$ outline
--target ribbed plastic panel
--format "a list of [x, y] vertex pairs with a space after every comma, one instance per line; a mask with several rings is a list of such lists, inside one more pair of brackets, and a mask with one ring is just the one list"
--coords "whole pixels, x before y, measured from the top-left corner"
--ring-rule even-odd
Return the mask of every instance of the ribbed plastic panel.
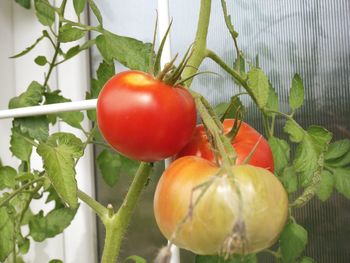
[[[288, 95], [294, 73], [299, 73], [303, 79], [305, 88], [306, 104], [297, 114], [296, 118], [305, 128], [312, 124], [319, 124], [332, 131], [336, 139], [350, 137], [350, 0], [312, 0], [308, 1], [270, 0], [261, 1], [257, 0], [236, 0], [228, 1], [228, 9], [232, 16], [234, 25], [239, 34], [239, 46], [252, 62], [258, 54], [260, 65], [268, 75], [273, 85], [279, 94], [281, 110], [288, 112]], [[325, 203], [315, 200], [302, 209], [295, 211], [295, 215], [299, 223], [309, 230], [309, 244], [305, 254], [322, 263], [350, 263], [350, 201], [335, 193], [332, 198]], [[193, 40], [197, 18], [199, 1], [171, 0], [170, 12], [174, 20], [172, 47], [173, 52], [183, 53]], [[223, 71], [210, 61], [204, 63], [202, 70], [208, 70], [220, 73], [223, 77], [199, 76], [194, 83], [194, 88], [202, 92], [214, 104], [227, 100], [238, 90]], [[216, 51], [228, 64], [233, 64], [235, 53], [230, 36], [227, 32], [221, 12], [220, 1], [213, 1], [213, 7], [208, 47]], [[248, 108], [247, 121], [262, 131], [261, 119], [256, 109], [247, 97], [242, 100]], [[281, 135], [281, 130], [284, 120], [278, 120], [278, 135]], [[258, 262], [272, 262], [271, 258], [267, 257]]]

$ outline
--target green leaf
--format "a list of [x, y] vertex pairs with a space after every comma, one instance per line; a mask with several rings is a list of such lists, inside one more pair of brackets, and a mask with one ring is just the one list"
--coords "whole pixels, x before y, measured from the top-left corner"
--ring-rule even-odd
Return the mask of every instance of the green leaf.
[[298, 187], [298, 182], [296, 173], [294, 167], [288, 167], [284, 169], [282, 174], [280, 177], [281, 181], [285, 188], [288, 193], [293, 193], [297, 191]]
[[277, 138], [273, 136], [270, 136], [268, 140], [270, 146], [273, 154], [274, 163], [275, 171], [278, 175], [288, 164], [290, 159], [290, 149], [289, 145], [285, 140]]
[[0, 190], [2, 190], [6, 188], [11, 188], [13, 189], [16, 185], [16, 179], [17, 174], [16, 170], [11, 167], [7, 166], [3, 166], [1, 167], [0, 168]]
[[332, 137], [332, 134], [324, 128], [317, 126], [310, 126], [306, 132], [302, 141], [298, 146], [296, 152], [296, 156], [294, 161], [294, 165], [297, 172], [301, 173], [301, 182], [302, 186], [308, 185], [314, 173], [318, 168], [319, 166], [323, 166], [323, 163], [319, 163], [320, 156], [325, 152]]
[[130, 256], [124, 260], [126, 261], [124, 262], [133, 261], [135, 263], [147, 263], [147, 261], [143, 258], [135, 255], [134, 256]]
[[340, 193], [346, 197], [346, 198], [350, 199], [350, 169], [342, 168], [335, 168], [337, 169], [333, 169], [333, 174], [335, 183], [335, 187], [339, 193]]
[[42, 97], [45, 89], [42, 85], [35, 81], [33, 81], [29, 86], [26, 91], [22, 93], [18, 96], [11, 99], [9, 103], [9, 107], [10, 109], [37, 105], [42, 101]]
[[53, 186], [63, 201], [67, 203], [73, 208], [77, 207], [78, 202], [77, 195], [77, 184], [75, 178], [75, 158], [80, 158], [83, 154], [84, 146], [80, 139], [69, 133], [55, 133], [49, 137], [46, 143], [41, 142], [37, 148], [38, 154], [42, 157], [45, 169], [50, 180]]
[[263, 108], [265, 107], [268, 101], [269, 93], [269, 82], [267, 77], [263, 71], [259, 68], [257, 68], [253, 67], [248, 73], [248, 81], [247, 81], [249, 88], [249, 90], [252, 94], [257, 103], [258, 107], [262, 109]]
[[78, 45], [71, 47], [64, 55], [65, 60], [67, 60], [75, 56], [80, 53], [80, 52], [85, 50], [89, 48], [93, 45], [95, 44], [95, 39], [92, 39], [87, 41], [82, 45], [80, 46]]
[[[114, 63], [109, 64], [105, 61], [101, 62], [97, 71], [97, 81], [96, 79], [92, 79], [90, 92], [86, 92], [86, 99], [90, 99], [97, 98], [104, 85], [109, 79], [115, 75], [115, 68]], [[87, 113], [88, 118], [92, 121], [96, 121], [96, 110], [88, 110]]]
[[300, 142], [303, 140], [305, 131], [304, 131], [302, 127], [299, 126], [296, 122], [291, 120], [287, 120], [284, 127], [283, 128], [284, 131], [290, 135], [290, 140], [293, 142], [299, 143]]
[[18, 243], [19, 252], [23, 255], [24, 254], [28, 253], [30, 246], [30, 240], [27, 238], [22, 239], [24, 240], [20, 240], [22, 241]]
[[136, 172], [139, 162], [131, 160], [115, 152], [110, 151], [105, 149], [98, 155], [97, 159], [97, 163], [105, 182], [111, 187], [112, 187], [116, 184], [118, 179], [121, 174], [133, 174]]
[[230, 102], [226, 102], [220, 103], [219, 104], [215, 106], [214, 110], [217, 115], [220, 119], [224, 117], [225, 118], [235, 118], [238, 109], [244, 109], [244, 107], [241, 101], [238, 96], [233, 96], [232, 98], [231, 96]]
[[49, 263], [63, 263], [63, 261], [58, 259], [52, 259], [54, 260], [50, 260]]
[[78, 17], [79, 17], [79, 16], [83, 11], [85, 7], [86, 3], [86, 0], [73, 0], [73, 3], [74, 9]]
[[29, 208], [25, 211], [21, 224], [22, 226], [25, 225], [29, 224], [30, 219], [33, 217], [33, 214], [30, 208]]
[[325, 155], [325, 160], [327, 160], [336, 159], [341, 157], [350, 151], [350, 140], [348, 139], [342, 139], [344, 140], [339, 140], [329, 145], [328, 150]]
[[88, 0], [89, 4], [90, 7], [97, 19], [101, 26], [103, 23], [103, 21], [102, 16], [100, 11], [96, 5], [93, 0]]
[[78, 54], [81, 50], [80, 51], [80, 47], [81, 46], [77, 45], [72, 47], [65, 53], [64, 58], [67, 60], [73, 57]]
[[289, 104], [293, 111], [299, 108], [303, 105], [304, 99], [304, 88], [303, 83], [301, 77], [297, 74], [295, 74], [292, 81], [292, 86], [290, 92], [289, 100]]
[[59, 37], [58, 36], [59, 41], [64, 42], [62, 43], [70, 42], [78, 40], [84, 36], [86, 32], [84, 30], [74, 27], [73, 27], [69, 24], [65, 24], [64, 26], [60, 28]]
[[37, 56], [34, 61], [37, 65], [42, 66], [46, 65], [47, 61], [48, 62], [45, 56]]
[[331, 173], [329, 171], [325, 170], [323, 170], [321, 174], [321, 178], [319, 187], [316, 193], [317, 197], [322, 201], [326, 201], [331, 195], [333, 191], [334, 183], [333, 177]]
[[45, 202], [46, 203], [50, 203], [48, 202], [54, 201], [55, 203], [55, 207], [56, 209], [60, 208], [65, 207], [65, 206], [60, 197], [57, 193], [55, 189], [51, 186], [45, 191], [49, 193]]
[[257, 262], [257, 258], [255, 254], [251, 254], [245, 256], [235, 255], [229, 259], [225, 260], [225, 258], [224, 257], [216, 256], [208, 256], [196, 255], [195, 262], [196, 263], [255, 263]]
[[14, 119], [13, 123], [13, 127], [20, 130], [21, 134], [27, 134], [32, 138], [36, 139], [40, 141], [46, 140], [49, 134], [49, 123], [48, 118], [44, 115], [40, 116], [28, 117]]
[[[278, 111], [279, 109], [278, 95], [272, 86], [270, 82], [269, 84], [269, 93], [267, 102], [266, 107], [271, 110]], [[275, 113], [268, 113], [269, 116], [271, 116], [275, 115]]]
[[108, 63], [112, 63], [113, 59], [115, 59], [125, 66], [130, 69], [143, 71], [147, 73], [150, 63], [150, 52], [153, 52], [151, 43], [144, 43], [138, 40], [132, 38], [126, 37], [121, 36], [110, 33], [106, 33], [102, 35], [99, 35], [96, 39], [96, 45], [98, 49], [103, 57]]
[[27, 9], [30, 9], [31, 5], [31, 0], [15, 0], [15, 2], [19, 4], [21, 6]]
[[52, 26], [55, 20], [55, 10], [53, 6], [52, 7], [48, 0], [35, 0], [35, 5], [36, 15], [40, 23], [45, 26]]
[[[239, 56], [237, 56], [234, 62], [234, 68], [239, 71], [240, 75], [243, 76], [245, 75], [245, 59], [240, 52]], [[239, 84], [238, 81], [237, 84]]]
[[26, 140], [25, 140], [24, 136], [28, 137], [30, 136], [22, 135], [19, 129], [17, 128], [12, 128], [11, 132], [12, 131], [10, 143], [10, 150], [14, 156], [18, 158], [23, 161], [29, 161], [32, 151], [32, 145]]
[[0, 262], [4, 262], [7, 257], [12, 252], [14, 244], [14, 231], [15, 231], [13, 222], [9, 216], [5, 207], [0, 207]]
[[56, 209], [51, 211], [45, 216], [43, 215], [43, 211], [41, 211], [36, 215], [32, 217], [29, 223], [29, 228], [31, 237], [37, 242], [41, 242], [48, 238], [54, 237], [58, 234], [62, 233], [65, 228], [69, 226], [74, 217], [76, 213], [77, 209], [63, 208], [59, 208], [61, 209]]
[[305, 248], [308, 240], [308, 234], [306, 230], [301, 226], [295, 223], [289, 223], [285, 228], [282, 233], [280, 237], [280, 246], [283, 262], [288, 263], [294, 263], [299, 256], [301, 255]]
[[26, 263], [21, 256], [16, 256], [16, 263]]
[[[37, 39], [36, 40], [32, 45], [26, 48], [26, 49], [19, 53], [10, 57], [11, 58], [17, 58], [22, 56], [30, 52], [44, 37], [45, 39], [45, 35], [44, 34]], [[43, 32], [45, 32], [44, 30]]]
[[[97, 75], [98, 81], [101, 86], [105, 85], [106, 82], [115, 75], [115, 68], [114, 63], [112, 63], [110, 64], [105, 61], [104, 61], [102, 62], [101, 62], [98, 69], [97, 70]], [[97, 98], [98, 94], [99, 93], [95, 94], [95, 98]]]
[[328, 160], [326, 161], [326, 165], [332, 167], [345, 167], [350, 165], [350, 151], [343, 156], [339, 158], [335, 159]]
[[301, 263], [316, 263], [316, 261], [309, 257], [304, 257], [298, 262]]
[[[63, 120], [65, 122], [73, 127], [77, 128], [81, 128], [81, 124], [80, 124], [83, 120], [85, 115], [81, 112], [76, 111], [74, 112], [65, 112], [59, 113], [56, 115], [53, 114], [49, 115], [50, 121], [53, 125], [56, 121], [56, 117], [54, 116], [57, 116]], [[64, 97], [60, 95], [61, 90], [56, 90], [52, 92], [45, 93], [45, 104], [52, 104], [57, 103], [70, 102], [71, 100]]]

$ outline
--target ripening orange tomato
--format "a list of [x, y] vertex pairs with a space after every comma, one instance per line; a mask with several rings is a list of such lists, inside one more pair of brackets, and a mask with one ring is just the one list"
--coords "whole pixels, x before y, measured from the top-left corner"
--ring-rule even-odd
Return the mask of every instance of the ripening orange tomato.
[[[210, 255], [219, 253], [223, 246], [224, 242], [230, 235], [238, 216], [239, 198], [235, 187], [228, 176], [218, 176], [219, 167], [207, 160], [193, 156], [188, 156], [175, 160], [165, 171], [158, 182], [154, 199], [154, 210], [156, 221], [163, 235], [180, 247], [201, 255]], [[247, 243], [245, 249], [245, 253], [253, 253], [268, 248], [276, 242], [286, 222], [288, 213], [288, 196], [280, 181], [268, 170], [250, 165], [236, 165], [231, 168], [241, 193], [243, 209], [242, 217], [245, 223]], [[204, 189], [203, 184], [208, 187], [192, 211], [192, 217], [182, 225], [180, 224], [189, 211], [192, 190], [194, 203]], [[232, 253], [241, 253], [241, 250], [237, 250]]]

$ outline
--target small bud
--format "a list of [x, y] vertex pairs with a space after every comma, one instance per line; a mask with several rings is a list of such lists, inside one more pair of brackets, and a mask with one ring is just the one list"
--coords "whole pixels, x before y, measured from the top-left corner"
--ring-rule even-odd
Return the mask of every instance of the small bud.
[[112, 217], [114, 214], [114, 209], [112, 204], [108, 204], [107, 206], [108, 212], [109, 217]]

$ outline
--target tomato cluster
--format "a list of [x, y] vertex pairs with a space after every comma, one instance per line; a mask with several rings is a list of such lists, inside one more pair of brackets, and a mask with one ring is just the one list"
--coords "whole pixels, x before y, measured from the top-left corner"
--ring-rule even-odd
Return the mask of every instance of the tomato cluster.
[[[237, 154], [236, 164], [242, 164], [245, 160], [252, 153], [248, 163], [249, 164], [267, 169], [273, 173], [274, 171], [274, 165], [272, 152], [266, 139], [262, 137], [262, 135], [246, 123], [241, 121], [239, 129], [235, 137], [232, 139], [231, 143]], [[177, 154], [177, 158], [184, 156], [192, 155], [204, 158], [212, 162], [215, 162], [215, 160], [213, 152], [203, 125], [198, 125], [195, 130], [195, 133], [190, 142]], [[227, 134], [232, 128], [235, 121], [232, 119], [227, 119], [223, 121], [224, 133]]]
[[[272, 153], [268, 143], [257, 131], [246, 123], [242, 122], [239, 130], [231, 143], [237, 155], [236, 164], [231, 169], [234, 176], [234, 183], [227, 174], [220, 174], [220, 167], [216, 166], [213, 152], [203, 125], [198, 125], [190, 142], [176, 155], [175, 160], [166, 170], [159, 181], [156, 190], [154, 200], [154, 212], [157, 223], [164, 236], [180, 247], [201, 255], [208, 255], [217, 254], [224, 250], [225, 243], [234, 233], [235, 224], [241, 219], [244, 223], [243, 233], [237, 233], [246, 238], [236, 247], [230, 247], [230, 253], [253, 253], [268, 248], [276, 242], [286, 222], [288, 213], [288, 196], [282, 184], [273, 174], [274, 166]], [[223, 124], [225, 133], [229, 132], [234, 124], [234, 120], [225, 120]], [[247, 157], [249, 164], [243, 164]]]
[[[245, 248], [244, 253], [253, 253], [271, 246], [277, 239], [286, 221], [288, 212], [288, 198], [283, 186], [273, 174], [274, 166], [271, 150], [267, 142], [256, 130], [242, 121], [240, 128], [231, 143], [237, 155], [236, 164], [230, 168], [234, 178], [226, 173], [216, 164], [213, 152], [203, 125], [196, 126], [196, 110], [194, 101], [188, 90], [180, 86], [172, 86], [145, 73], [137, 71], [126, 71], [113, 76], [105, 85], [98, 98], [97, 111], [97, 119], [101, 133], [111, 146], [125, 156], [138, 160], [152, 162], [174, 156], [175, 161], [165, 170], [158, 183], [154, 199], [155, 218], [162, 233], [177, 245], [198, 254], [216, 254], [221, 251], [225, 242], [232, 234], [237, 220], [242, 219], [244, 223]], [[225, 120], [223, 124], [224, 132], [228, 133], [234, 125], [234, 120]], [[234, 249], [230, 252], [241, 253], [239, 249]], [[248, 157], [248, 164], [243, 164]]]

